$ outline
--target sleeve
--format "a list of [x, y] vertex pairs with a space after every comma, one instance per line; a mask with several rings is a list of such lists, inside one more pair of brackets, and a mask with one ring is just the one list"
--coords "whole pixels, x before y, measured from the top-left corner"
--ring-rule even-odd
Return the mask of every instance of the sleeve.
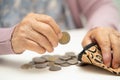
[[79, 7], [81, 11], [85, 16], [87, 20], [87, 27], [92, 28], [100, 26], [101, 26], [105, 27], [103, 26], [109, 27], [107, 26], [113, 27], [120, 31], [119, 22], [119, 18], [117, 9], [114, 5], [112, 1], [113, 0], [79, 0]]
[[11, 43], [11, 39], [12, 33], [14, 29], [14, 27], [10, 28], [0, 28], [0, 54], [13, 54], [14, 52], [12, 49]]

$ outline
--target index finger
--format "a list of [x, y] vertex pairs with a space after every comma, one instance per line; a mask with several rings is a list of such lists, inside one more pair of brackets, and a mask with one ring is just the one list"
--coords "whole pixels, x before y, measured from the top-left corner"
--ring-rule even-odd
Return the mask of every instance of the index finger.
[[49, 16], [41, 14], [36, 14], [36, 20], [39, 21], [44, 22], [48, 24], [53, 28], [55, 32], [58, 36], [60, 39], [62, 37], [62, 33], [59, 27], [53, 18]]
[[[111, 46], [110, 46], [110, 40], [108, 35], [104, 35], [104, 36], [102, 34], [99, 34], [97, 35], [95, 34], [95, 36], [93, 37], [96, 41], [100, 47], [102, 52], [102, 56], [103, 56], [103, 61], [106, 66], [110, 67], [111, 64]], [[105, 36], [105, 37], [104, 37]]]

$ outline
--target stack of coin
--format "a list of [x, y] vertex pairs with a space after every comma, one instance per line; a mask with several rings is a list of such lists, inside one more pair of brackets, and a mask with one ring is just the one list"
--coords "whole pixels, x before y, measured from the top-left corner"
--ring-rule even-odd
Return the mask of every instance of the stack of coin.
[[20, 67], [23, 69], [33, 69], [31, 68], [42, 69], [48, 67], [49, 67], [49, 70], [52, 71], [57, 71], [61, 70], [62, 67], [66, 67], [72, 65], [76, 65], [78, 62], [77, 57], [74, 52], [69, 52], [65, 53], [65, 55], [44, 55], [40, 57], [35, 57], [31, 60], [33, 61], [28, 62], [30, 63], [24, 64]]

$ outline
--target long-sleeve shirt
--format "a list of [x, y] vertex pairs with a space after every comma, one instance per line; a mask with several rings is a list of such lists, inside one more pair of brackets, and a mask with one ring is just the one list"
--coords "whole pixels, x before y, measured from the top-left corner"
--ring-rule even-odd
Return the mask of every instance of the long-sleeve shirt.
[[[80, 18], [83, 14], [86, 19], [87, 23], [86, 27], [91, 28], [101, 26], [105, 27], [106, 26], [114, 27], [118, 30], [120, 30], [119, 23], [119, 18], [118, 13], [116, 8], [113, 4], [112, 0], [65, 0], [67, 1], [63, 0], [1, 0], [0, 5], [0, 26], [3, 27], [10, 27], [16, 25], [26, 14], [30, 12], [43, 13], [51, 16], [54, 18], [61, 28], [62, 29], [72, 29], [76, 28], [83, 27], [82, 24], [81, 20]], [[10, 28], [0, 28], [0, 34], [3, 34], [1, 35], [0, 36], [0, 54], [7, 54], [14, 53], [11, 45], [11, 41], [12, 33], [14, 29], [14, 27]], [[8, 5], [5, 5], [6, 4]]]

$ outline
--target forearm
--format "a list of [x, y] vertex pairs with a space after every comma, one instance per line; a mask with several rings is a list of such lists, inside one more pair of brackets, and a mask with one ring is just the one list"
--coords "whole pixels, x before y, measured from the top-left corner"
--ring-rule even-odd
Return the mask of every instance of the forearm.
[[11, 36], [14, 29], [14, 27], [10, 28], [0, 28], [0, 35], [1, 33], [0, 38], [0, 54], [9, 54], [14, 53], [12, 49], [11, 42]]
[[[119, 25], [119, 18], [118, 13], [116, 8], [113, 4], [112, 0], [92, 0], [94, 1], [86, 4], [88, 4], [83, 11], [83, 8], [82, 10], [86, 17], [88, 24], [87, 22], [87, 27], [92, 28], [100, 26], [104, 26], [103, 27], [105, 26], [107, 27], [111, 26], [109, 27], [114, 27], [119, 30], [120, 30]], [[83, 2], [85, 2], [84, 0]]]

